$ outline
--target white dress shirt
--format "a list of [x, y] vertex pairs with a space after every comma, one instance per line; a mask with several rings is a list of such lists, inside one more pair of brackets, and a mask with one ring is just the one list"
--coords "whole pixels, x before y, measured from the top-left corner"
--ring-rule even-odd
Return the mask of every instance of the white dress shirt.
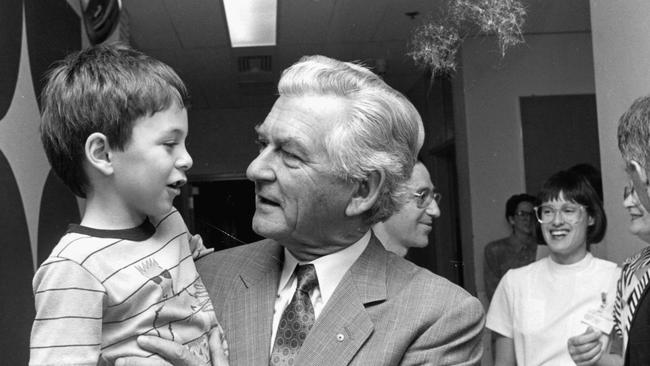
[[314, 308], [315, 318], [317, 319], [343, 277], [353, 264], [360, 256], [367, 246], [371, 235], [369, 230], [363, 237], [353, 244], [346, 248], [339, 251], [316, 259], [310, 262], [300, 262], [284, 247], [284, 262], [275, 303], [274, 309], [271, 344], [270, 352], [272, 352], [278, 326], [282, 315], [292, 298], [296, 290], [297, 284], [297, 278], [294, 273], [296, 265], [314, 264], [318, 280], [318, 284], [310, 294], [310, 299]]

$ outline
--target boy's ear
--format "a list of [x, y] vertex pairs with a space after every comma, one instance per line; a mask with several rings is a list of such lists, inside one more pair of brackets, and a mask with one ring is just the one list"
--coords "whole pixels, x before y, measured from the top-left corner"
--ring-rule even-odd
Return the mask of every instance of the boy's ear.
[[85, 157], [92, 167], [96, 169], [104, 175], [109, 175], [113, 173], [113, 169], [107, 137], [103, 134], [98, 132], [93, 133], [87, 138], [85, 146]]
[[362, 214], [372, 208], [378, 198], [384, 183], [385, 175], [383, 171], [373, 171], [366, 180], [357, 183], [357, 188], [346, 208], [345, 213], [348, 216], [354, 216]]

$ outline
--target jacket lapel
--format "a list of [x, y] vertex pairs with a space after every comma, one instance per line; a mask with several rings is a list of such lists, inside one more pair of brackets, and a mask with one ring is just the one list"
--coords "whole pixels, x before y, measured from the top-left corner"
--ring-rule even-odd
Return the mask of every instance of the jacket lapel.
[[320, 315], [302, 346], [296, 364], [323, 365], [347, 365], [372, 333], [374, 329], [374, 325], [366, 310], [366, 305], [386, 300], [386, 252], [373, 234], [366, 249], [342, 279]]
[[229, 315], [230, 343], [230, 359], [232, 365], [263, 365], [268, 364], [271, 340], [273, 312], [282, 262], [282, 248], [274, 242], [269, 242], [256, 253], [251, 253], [253, 264], [242, 266], [243, 270], [235, 281], [234, 285], [226, 305], [228, 309], [222, 313]]

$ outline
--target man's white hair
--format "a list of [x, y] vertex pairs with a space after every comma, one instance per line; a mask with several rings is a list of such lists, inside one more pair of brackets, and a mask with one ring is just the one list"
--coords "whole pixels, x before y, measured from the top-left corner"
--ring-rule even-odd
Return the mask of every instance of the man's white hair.
[[293, 97], [309, 95], [330, 95], [344, 98], [348, 104], [348, 118], [341, 121], [331, 121], [336, 124], [325, 138], [325, 147], [335, 173], [344, 179], [354, 181], [364, 181], [375, 171], [384, 173], [385, 178], [378, 200], [368, 214], [368, 220], [370, 224], [384, 220], [403, 204], [402, 183], [410, 177], [418, 152], [418, 134], [422, 124], [421, 117], [410, 101], [399, 92], [390, 87], [379, 77], [364, 67], [353, 63], [343, 62], [319, 55], [304, 57], [284, 71], [278, 85], [278, 91], [281, 96]]

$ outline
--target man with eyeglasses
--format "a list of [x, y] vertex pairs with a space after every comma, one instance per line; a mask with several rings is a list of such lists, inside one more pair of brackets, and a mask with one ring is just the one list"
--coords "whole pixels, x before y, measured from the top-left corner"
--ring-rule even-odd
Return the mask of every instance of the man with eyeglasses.
[[512, 229], [511, 234], [507, 237], [488, 243], [484, 250], [484, 272], [485, 290], [490, 301], [500, 280], [508, 270], [521, 267], [531, 263], [536, 260], [537, 243], [535, 239], [535, 215], [534, 208], [537, 201], [535, 197], [527, 194], [517, 194], [510, 197], [506, 203], [505, 217]]
[[412, 175], [405, 185], [407, 199], [405, 204], [395, 213], [386, 220], [374, 225], [373, 231], [386, 249], [404, 258], [410, 248], [415, 247], [420, 248], [428, 246], [428, 236], [432, 229], [433, 219], [440, 216], [440, 210], [438, 204], [441, 197], [440, 193], [435, 192], [426, 166], [421, 162], [417, 162], [413, 169]]

